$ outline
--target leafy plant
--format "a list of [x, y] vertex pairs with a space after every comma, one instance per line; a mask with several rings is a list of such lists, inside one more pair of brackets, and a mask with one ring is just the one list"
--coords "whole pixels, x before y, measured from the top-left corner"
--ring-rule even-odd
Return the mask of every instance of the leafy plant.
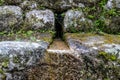
[[117, 14], [117, 13], [116, 9], [111, 9], [110, 11], [109, 9], [107, 13], [112, 16], [116, 16]]
[[100, 7], [104, 8], [104, 6], [107, 2], [109, 0], [101, 0], [100, 4], [99, 2]]

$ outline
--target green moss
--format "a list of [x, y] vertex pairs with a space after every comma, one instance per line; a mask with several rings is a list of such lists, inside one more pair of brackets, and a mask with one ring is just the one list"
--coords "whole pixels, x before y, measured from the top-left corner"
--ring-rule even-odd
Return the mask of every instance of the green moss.
[[13, 40], [19, 41], [24, 40], [36, 42], [37, 41], [42, 40], [46, 42], [51, 43], [53, 40], [53, 38], [55, 34], [55, 32], [50, 30], [49, 31], [41, 32], [29, 30], [27, 31], [21, 30], [17, 32], [10, 32], [8, 33], [4, 32], [0, 32], [1, 39], [0, 40], [1, 41], [7, 40], [12, 41], [10, 40], [14, 41]]
[[108, 1], [109, 0], [107, 0], [101, 0], [99, 4], [100, 7], [104, 8], [104, 4], [105, 6]]
[[100, 52], [99, 55], [101, 57], [107, 61], [117, 61], [117, 56], [114, 54], [112, 54], [104, 52]]
[[118, 44], [120, 44], [120, 35], [112, 35], [103, 33], [103, 34], [87, 33], [66, 33], [65, 36], [65, 38], [70, 38], [82, 41], [84, 42], [85, 41], [89, 41], [88, 38], [91, 37], [97, 37], [97, 36], [102, 38], [104, 40], [100, 40], [103, 41], [106, 45], [108, 43], [109, 44], [113, 43]]
[[[119, 34], [119, 23], [115, 22], [114, 21], [113, 18], [116, 18], [120, 16], [120, 11], [115, 8], [114, 8], [107, 10], [105, 7], [106, 3], [107, 5], [108, 0], [100, 0], [99, 3], [95, 4], [92, 6], [82, 8], [83, 13], [84, 11], [85, 17], [86, 17], [92, 20], [94, 24], [93, 27], [94, 25], [93, 31], [96, 32], [103, 32], [111, 34]], [[112, 21], [114, 22], [110, 22], [109, 21], [109, 25], [106, 24], [106, 19], [108, 19]], [[114, 26], [111, 25], [114, 24]], [[110, 24], [111, 23], [113, 24]]]
[[88, 15], [89, 20], [90, 19], [94, 19], [96, 17], [93, 15]]
[[85, 41], [87, 37], [92, 36], [96, 36], [96, 34], [88, 33], [66, 33], [65, 36], [65, 38], [73, 38], [73, 39]]
[[104, 34], [104, 35], [105, 40], [106, 38], [105, 43], [111, 43], [120, 44], [120, 35], [114, 35]]

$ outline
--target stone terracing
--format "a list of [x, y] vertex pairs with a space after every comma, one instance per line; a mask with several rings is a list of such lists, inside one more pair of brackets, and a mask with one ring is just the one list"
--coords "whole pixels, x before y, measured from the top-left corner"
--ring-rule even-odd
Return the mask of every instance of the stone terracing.
[[0, 36], [0, 42], [1, 40], [0, 45], [0, 80], [6, 79], [7, 80], [26, 80], [26, 76], [24, 72], [23, 74], [24, 71], [33, 66], [35, 66], [39, 64], [39, 63], [43, 58], [47, 48], [48, 48], [49, 45], [52, 41], [52, 37], [54, 36], [50, 33], [31, 33], [31, 35], [29, 31], [29, 35], [25, 36], [27, 35], [19, 34], [19, 35], [14, 34], [9, 36], [10, 35], [6, 35]]
[[69, 46], [73, 51], [74, 49], [79, 57], [79, 54], [94, 53], [98, 53], [93, 51], [104, 51], [102, 52], [106, 51], [104, 52], [114, 54], [119, 54], [119, 59], [120, 57], [120, 36], [118, 35], [107, 35], [109, 34], [100, 35], [88, 33], [89, 34], [85, 33], [87, 34], [83, 33], [78, 33], [80, 34], [75, 33], [73, 34], [70, 33], [66, 34], [66, 40], [68, 43]]
[[[38, 43], [32, 42], [28, 42], [12, 41], [2, 41], [4, 42], [0, 42], [0, 72], [1, 70], [0, 76], [6, 76], [6, 79], [10, 80], [14, 80], [18, 79], [18, 80], [22, 80], [22, 77], [19, 76], [15, 79], [15, 75], [12, 75], [12, 72], [19, 71], [17, 72], [24, 71], [26, 68], [27, 67], [36, 65], [39, 61], [41, 59], [42, 59], [44, 54], [47, 47], [45, 47], [49, 45], [43, 42], [40, 42], [40, 44]], [[0, 79], [2, 78], [4, 77], [0, 77]]]
[[[116, 80], [120, 80], [120, 35], [115, 35], [101, 34], [99, 31], [102, 27], [103, 32], [114, 33], [119, 33], [120, 29], [120, 20], [118, 12], [120, 8], [119, 5], [120, 0], [108, 0], [108, 3], [101, 2], [101, 0], [5, 0], [3, 6], [0, 6], [0, 63], [0, 80], [41, 80], [45, 79], [56, 80], [76, 80], [80, 79], [87, 80], [85, 79], [98, 80], [110, 79]], [[64, 38], [67, 44], [60, 42], [50, 46], [53, 40], [54, 34], [55, 22], [56, 16], [58, 14], [64, 18], [63, 24], [60, 23], [65, 33]], [[93, 26], [94, 22], [98, 25], [98, 34], [80, 33], [75, 32], [85, 32], [95, 28], [96, 31], [96, 27]], [[14, 30], [17, 32], [17, 30], [25, 30], [31, 30], [25, 33], [20, 32], [13, 34]], [[92, 15], [88, 13], [91, 8], [96, 10]], [[98, 14], [96, 22], [94, 19], [94, 13]], [[107, 16], [103, 15], [105, 10], [105, 12], [109, 13]], [[68, 47], [62, 46], [62, 51], [60, 45], [63, 44]], [[101, 4], [102, 4], [101, 9], [99, 9]], [[34, 34], [32, 30], [36, 31]], [[88, 15], [89, 17], [91, 19], [88, 19]], [[102, 13], [102, 9], [104, 9]], [[71, 32], [73, 33], [66, 33]], [[65, 17], [64, 16], [65, 13]]]

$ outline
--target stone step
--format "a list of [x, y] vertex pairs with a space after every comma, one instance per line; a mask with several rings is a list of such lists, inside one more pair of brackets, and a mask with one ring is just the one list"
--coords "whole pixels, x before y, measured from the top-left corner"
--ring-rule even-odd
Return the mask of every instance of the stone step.
[[53, 43], [49, 46], [49, 49], [56, 50], [69, 50], [69, 48], [67, 44], [66, 45], [65, 41], [63, 41], [60, 39], [54, 39]]
[[69, 54], [67, 53], [71, 54], [74, 52], [71, 50], [57, 50], [51, 49], [47, 49], [48, 54], [49, 53], [53, 53], [64, 54]]

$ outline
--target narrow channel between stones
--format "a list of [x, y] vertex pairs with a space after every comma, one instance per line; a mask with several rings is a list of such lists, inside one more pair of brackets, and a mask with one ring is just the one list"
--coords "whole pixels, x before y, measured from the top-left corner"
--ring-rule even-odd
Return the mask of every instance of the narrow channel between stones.
[[63, 18], [62, 13], [56, 13], [55, 16], [55, 29], [56, 33], [54, 38], [58, 38], [63, 39], [63, 22], [64, 16]]
[[64, 12], [54, 12], [55, 14], [55, 36], [54, 36], [52, 44], [51, 44], [47, 50], [48, 53], [70, 53], [71, 51], [69, 48], [68, 44], [64, 41], [64, 33], [63, 29], [64, 23], [63, 24], [64, 17], [64, 15], [63, 17]]

